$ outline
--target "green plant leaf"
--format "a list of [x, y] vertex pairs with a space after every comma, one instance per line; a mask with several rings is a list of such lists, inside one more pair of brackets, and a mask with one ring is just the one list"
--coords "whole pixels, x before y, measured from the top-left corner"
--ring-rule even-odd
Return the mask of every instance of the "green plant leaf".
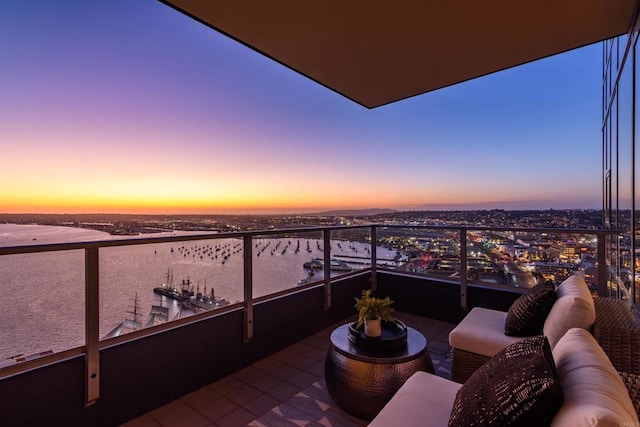
[[356, 302], [355, 307], [358, 314], [358, 320], [357, 327], [359, 327], [363, 324], [365, 320], [372, 320], [380, 318], [386, 321], [390, 321], [395, 322], [395, 318], [394, 320], [391, 314], [395, 311], [392, 306], [393, 302], [388, 296], [382, 299], [373, 297], [371, 295], [371, 290], [362, 290], [360, 298], [355, 298]]

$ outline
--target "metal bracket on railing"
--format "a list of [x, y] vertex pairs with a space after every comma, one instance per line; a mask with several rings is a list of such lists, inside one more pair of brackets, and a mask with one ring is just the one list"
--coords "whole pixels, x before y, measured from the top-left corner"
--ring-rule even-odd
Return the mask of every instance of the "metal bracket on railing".
[[467, 290], [467, 231], [463, 227], [460, 231], [460, 304], [463, 311], [468, 311]]
[[99, 259], [97, 247], [85, 248], [85, 349], [86, 353], [85, 368], [85, 406], [89, 406], [95, 403], [99, 397], [100, 383], [99, 324]]
[[323, 266], [324, 278], [324, 311], [331, 309], [331, 242], [331, 237], [330, 230], [326, 229], [323, 230], [324, 250], [324, 262]]
[[253, 303], [252, 288], [253, 290], [252, 281], [252, 235], [243, 236], [244, 281], [243, 279], [244, 287], [244, 342], [247, 342], [253, 338]]
[[374, 293], [377, 289], [377, 229], [374, 224], [371, 228], [371, 251], [370, 249], [371, 257], [371, 289]]

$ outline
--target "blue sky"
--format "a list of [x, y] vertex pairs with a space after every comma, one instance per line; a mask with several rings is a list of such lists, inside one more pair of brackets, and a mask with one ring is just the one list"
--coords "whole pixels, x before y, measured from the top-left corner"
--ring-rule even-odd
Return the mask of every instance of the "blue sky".
[[299, 212], [341, 208], [450, 209], [600, 208], [601, 45], [597, 44], [374, 109], [370, 111], [155, 1], [13, 1], [0, 4], [0, 142], [4, 160], [0, 190], [6, 197], [4, 212], [164, 212], [168, 213]]

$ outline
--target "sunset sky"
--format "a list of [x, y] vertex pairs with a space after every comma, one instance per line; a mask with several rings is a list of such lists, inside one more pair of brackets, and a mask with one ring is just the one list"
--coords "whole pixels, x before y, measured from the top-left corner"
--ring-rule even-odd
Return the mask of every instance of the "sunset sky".
[[601, 45], [591, 46], [371, 110], [358, 105], [154, 0], [119, 1], [109, 0], [73, 1], [3, 0], [0, 11], [0, 212], [241, 213], [309, 212], [341, 208], [449, 209], [599, 208], [601, 203], [601, 111]]

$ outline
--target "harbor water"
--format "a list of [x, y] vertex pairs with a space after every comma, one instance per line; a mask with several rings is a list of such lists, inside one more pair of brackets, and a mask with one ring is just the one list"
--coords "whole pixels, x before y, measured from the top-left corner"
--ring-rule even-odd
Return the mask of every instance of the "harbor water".
[[[181, 282], [188, 279], [194, 291], [206, 292], [234, 303], [243, 300], [243, 258], [242, 239], [225, 238], [218, 239], [105, 248], [99, 250], [100, 288], [100, 337], [104, 336], [125, 319], [134, 319], [145, 325], [153, 304], [169, 308], [169, 320], [193, 314], [180, 307], [177, 301], [155, 294], [152, 288], [166, 284], [180, 289]], [[56, 352], [84, 345], [84, 250], [69, 251], [0, 256], [0, 290], [3, 296], [0, 302], [0, 361], [21, 354], [27, 355], [50, 350]], [[253, 238], [253, 296], [258, 297], [294, 287], [308, 276], [310, 270], [303, 268], [304, 263], [324, 254], [319, 233], [313, 232], [307, 238], [276, 237]], [[30, 225], [0, 224], [0, 246], [98, 241], [124, 238], [99, 231], [69, 227]], [[347, 265], [355, 269], [362, 268], [370, 249], [368, 243], [332, 241], [331, 254], [351, 262]], [[204, 233], [200, 232], [169, 232], [135, 237], [155, 237]], [[396, 253], [379, 246], [378, 258], [392, 258]], [[313, 281], [322, 279], [322, 269], [314, 271]]]

